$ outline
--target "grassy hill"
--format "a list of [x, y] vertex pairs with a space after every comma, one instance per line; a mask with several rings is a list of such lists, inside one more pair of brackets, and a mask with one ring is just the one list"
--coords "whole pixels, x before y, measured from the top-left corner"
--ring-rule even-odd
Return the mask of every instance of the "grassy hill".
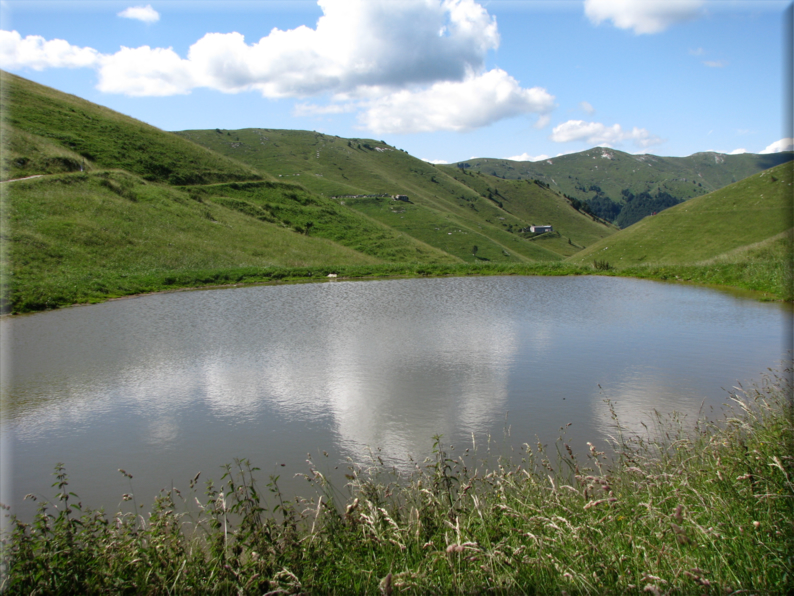
[[480, 172], [507, 179], [537, 179], [571, 198], [587, 204], [594, 214], [625, 227], [652, 213], [661, 211], [683, 201], [712, 192], [761, 171], [789, 161], [794, 157], [792, 152], [765, 155], [751, 154], [729, 155], [705, 151], [686, 157], [662, 157], [651, 155], [633, 155], [609, 148], [595, 148], [585, 151], [537, 162], [518, 162], [501, 159], [474, 159], [453, 165], [459, 169]]
[[793, 162], [789, 162], [767, 170], [704, 196], [692, 199], [653, 216], [649, 216], [632, 226], [588, 247], [570, 258], [572, 262], [591, 262], [595, 259], [607, 261], [611, 264], [624, 266], [647, 263], [668, 264], [699, 263], [766, 240], [791, 228], [790, 218]]
[[195, 200], [206, 203], [212, 203], [240, 213], [259, 221], [267, 222], [288, 228], [301, 235], [323, 238], [387, 262], [453, 263], [459, 261], [455, 257], [347, 208], [328, 198], [310, 192], [298, 185], [276, 182], [255, 181], [240, 183], [225, 183], [212, 185], [180, 187]]
[[[370, 139], [344, 139], [314, 132], [265, 129], [247, 129], [231, 131], [217, 129], [184, 131], [177, 134], [285, 180], [299, 180], [304, 187], [326, 197], [335, 197], [337, 202], [468, 262], [490, 261], [521, 262], [540, 260], [558, 260], [595, 241], [612, 233], [614, 229], [571, 208], [569, 202], [558, 193], [539, 187], [529, 194], [521, 187], [502, 184], [499, 198], [487, 189], [498, 183], [458, 175], [458, 170], [435, 167], [383, 142]], [[518, 231], [540, 220], [565, 229], [563, 242], [533, 242]], [[396, 202], [389, 198], [397, 194], [408, 196], [410, 202]], [[574, 244], [567, 244], [569, 236]]]
[[234, 281], [240, 278], [228, 272], [254, 267], [301, 267], [370, 265], [380, 263], [458, 263], [459, 259], [291, 182], [286, 182], [173, 134], [162, 131], [103, 107], [2, 72], [3, 180], [36, 175], [40, 178], [0, 183], [5, 221], [2, 230], [2, 304], [4, 309], [29, 310], [170, 287]]
[[[51, 173], [46, 157], [63, 157], [69, 163], [62, 168], [78, 172], [82, 165], [86, 168], [123, 169], [140, 176], [146, 180], [176, 184], [200, 184], [233, 180], [263, 179], [263, 175], [251, 168], [188, 142], [176, 135], [161, 130], [98, 105], [4, 72], [0, 72], [0, 108], [4, 116], [5, 132], [2, 179], [17, 178], [32, 172]], [[36, 160], [45, 166], [42, 170], [35, 165]]]
[[[593, 272], [592, 261], [611, 264], [608, 272], [666, 279], [686, 270], [688, 278], [760, 289], [780, 297], [787, 240], [782, 234], [791, 227], [781, 200], [790, 193], [791, 169], [789, 164], [671, 209], [616, 234], [616, 228], [588, 212], [583, 203], [556, 190], [556, 181], [506, 179], [465, 168], [430, 165], [384, 143], [370, 139], [343, 139], [313, 132], [253, 129], [165, 132], [97, 105], [2, 72], [2, 123], [0, 263], [0, 309], [20, 312], [179, 287], [311, 278], [338, 272], [343, 275], [578, 274]], [[537, 235], [526, 232], [529, 225], [552, 224], [555, 232]], [[625, 161], [625, 156], [596, 158], [611, 163]], [[628, 156], [636, 165], [650, 156]], [[749, 282], [747, 263], [756, 267]]]
[[260, 221], [210, 202], [198, 203], [185, 192], [150, 183], [119, 169], [81, 173], [65, 174], [7, 183], [3, 240], [10, 254], [11, 285], [6, 290], [15, 310], [29, 310], [167, 288], [187, 271], [201, 278], [210, 270], [252, 267], [289, 267], [315, 265], [370, 264], [380, 261], [333, 242], [297, 234], [285, 228]]
[[551, 190], [540, 180], [508, 180], [455, 168], [441, 166], [444, 171], [482, 195], [497, 203], [505, 210], [531, 225], [540, 225], [553, 224], [554, 232], [535, 235], [523, 234], [534, 242], [566, 256], [571, 255], [614, 232], [615, 228], [590, 214], [579, 211], [566, 198]]

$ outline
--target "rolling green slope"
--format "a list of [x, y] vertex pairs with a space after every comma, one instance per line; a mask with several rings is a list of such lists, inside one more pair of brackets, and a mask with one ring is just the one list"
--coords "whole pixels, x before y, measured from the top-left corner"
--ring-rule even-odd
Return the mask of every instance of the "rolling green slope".
[[[791, 227], [782, 200], [791, 196], [791, 163], [675, 207], [621, 232], [588, 212], [585, 204], [558, 191], [557, 181], [506, 179], [463, 168], [430, 165], [382, 142], [369, 139], [345, 139], [304, 131], [262, 130], [164, 132], [107, 109], [11, 75], [0, 73], [2, 116], [2, 180], [0, 188], [4, 219], [0, 232], [0, 309], [19, 312], [177, 287], [312, 277], [343, 269], [349, 275], [438, 274], [484, 272], [583, 273], [596, 259], [628, 272], [636, 264], [654, 263], [684, 267], [700, 262], [698, 275], [710, 282], [713, 271], [722, 271], [722, 284], [738, 271], [734, 263], [763, 262], [752, 281], [737, 284], [782, 296], [780, 253], [787, 241], [781, 234]], [[655, 159], [651, 156], [629, 156], [595, 157], [625, 169]], [[531, 234], [527, 226], [553, 224], [554, 233]], [[670, 272], [640, 268], [634, 275], [664, 277]], [[699, 172], [708, 179], [709, 153]], [[587, 268], [559, 262], [566, 258]]]
[[0, 122], [0, 180], [15, 179], [36, 175], [50, 174], [79, 171], [83, 168], [87, 171], [93, 168], [93, 164], [87, 162], [79, 153], [58, 145], [40, 136], [16, 129], [5, 122]]
[[501, 159], [474, 159], [456, 164], [459, 169], [480, 172], [506, 179], [537, 179], [568, 196], [588, 204], [594, 213], [624, 227], [655, 211], [660, 211], [682, 201], [714, 191], [766, 169], [791, 160], [794, 154], [790, 152], [765, 155], [750, 154], [728, 155], [711, 152], [704, 152], [681, 158], [649, 155], [632, 155], [614, 149], [595, 148], [590, 150], [535, 162], [518, 162]]
[[[454, 263], [457, 258], [347, 209], [342, 209], [330, 199], [310, 192], [295, 182], [281, 180], [171, 133], [165, 132], [108, 109], [6, 73], [0, 73], [2, 88], [4, 178], [11, 179], [33, 175], [48, 175], [65, 171], [94, 171], [111, 168], [126, 171], [147, 181], [192, 189], [190, 195], [198, 200], [191, 203], [195, 209], [201, 210], [201, 197], [218, 195], [222, 182], [233, 181], [238, 184], [249, 181], [262, 183], [236, 187], [234, 197], [213, 201], [214, 204], [250, 217], [260, 223], [264, 222], [292, 230], [295, 236], [319, 235], [345, 246], [361, 250], [375, 259], [396, 262]], [[279, 204], [267, 217], [245, 206], [246, 200], [261, 201], [261, 190], [266, 187], [268, 204]], [[6, 194], [13, 200], [15, 186], [11, 186]], [[245, 197], [246, 188], [253, 193], [251, 197]], [[209, 193], [204, 187], [217, 189]]]
[[298, 185], [278, 182], [263, 182], [225, 183], [212, 185], [181, 187], [198, 201], [210, 202], [246, 215], [260, 221], [273, 223], [289, 228], [302, 235], [324, 238], [368, 255], [390, 262], [450, 263], [459, 262], [455, 257], [345, 207], [330, 199], [310, 192]]
[[167, 288], [170, 278], [189, 272], [250, 267], [368, 264], [380, 261], [327, 240], [301, 235], [275, 224], [261, 221], [209, 201], [197, 203], [188, 193], [149, 182], [119, 170], [66, 174], [2, 183], [5, 199], [3, 242], [9, 262], [4, 259], [1, 267], [12, 275], [4, 289], [4, 301], [16, 311], [22, 311]]
[[471, 172], [450, 166], [441, 166], [443, 170], [480, 194], [501, 205], [503, 209], [531, 225], [541, 225], [552, 224], [555, 232], [551, 234], [546, 233], [538, 235], [524, 234], [534, 242], [566, 256], [571, 255], [616, 231], [615, 228], [589, 214], [584, 214], [573, 207], [571, 202], [548, 188], [540, 181], [520, 180], [507, 180], [475, 172]]
[[[313, 132], [264, 129], [249, 129], [230, 131], [216, 129], [184, 131], [177, 134], [285, 180], [293, 180], [323, 196], [334, 197], [339, 204], [367, 215], [400, 231], [469, 262], [485, 260], [500, 261], [558, 260], [596, 239], [609, 235], [614, 230], [572, 209], [560, 194], [543, 189], [521, 209], [508, 209], [503, 201], [474, 188], [466, 177], [456, 175], [456, 170], [436, 167], [382, 142], [369, 139], [345, 139]], [[577, 241], [577, 246], [564, 242], [532, 242], [518, 231], [535, 222], [552, 216], [546, 223], [561, 225], [579, 235], [579, 228], [588, 229]], [[410, 203], [390, 200], [393, 195], [407, 195]], [[513, 193], [516, 206], [524, 199], [505, 186], [504, 193]], [[565, 213], [565, 218], [557, 221], [555, 213]]]
[[608, 262], [612, 266], [624, 267], [639, 264], [694, 264], [731, 254], [740, 261], [746, 253], [742, 248], [770, 239], [791, 228], [792, 171], [794, 163], [787, 162], [704, 196], [692, 199], [641, 221], [607, 239], [598, 242], [568, 259], [575, 263], [587, 263], [596, 260]]
[[3, 310], [28, 310], [166, 288], [171, 284], [198, 285], [237, 278], [231, 270], [272, 267], [350, 266], [395, 263], [454, 264], [461, 260], [292, 182], [283, 181], [174, 135], [74, 97], [11, 75], [2, 74], [3, 181], [0, 185], [3, 206], [1, 272]]
[[[3, 179], [16, 178], [22, 174], [29, 175], [32, 171], [30, 162], [38, 159], [39, 154], [55, 153], [73, 160], [65, 169], [78, 172], [81, 166], [127, 170], [148, 180], [176, 184], [202, 184], [224, 181], [262, 179], [267, 177], [249, 167], [186, 141], [182, 138], [87, 101], [0, 71], [0, 106], [5, 124], [4, 135], [11, 138], [3, 149], [12, 149], [3, 159]], [[34, 173], [51, 173], [52, 169], [41, 163], [42, 168]]]

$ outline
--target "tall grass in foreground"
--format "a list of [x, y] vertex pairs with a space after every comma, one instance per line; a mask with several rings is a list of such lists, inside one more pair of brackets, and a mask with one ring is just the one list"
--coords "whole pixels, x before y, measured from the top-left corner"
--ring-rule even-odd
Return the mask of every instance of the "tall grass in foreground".
[[176, 489], [160, 492], [149, 515], [82, 510], [62, 468], [56, 469], [56, 501], [43, 504], [31, 525], [12, 519], [12, 531], [3, 540], [2, 588], [7, 594], [138, 593], [144, 594], [455, 593], [562, 594], [790, 594], [794, 586], [794, 470], [791, 377], [768, 376], [760, 386], [731, 395], [732, 407], [722, 420], [687, 422], [679, 416], [659, 417], [642, 435], [627, 433], [616, 418], [609, 454], [592, 447], [581, 459], [561, 439], [554, 450], [526, 444], [519, 459], [479, 460], [476, 447], [455, 450], [437, 439], [433, 457], [417, 465], [413, 474], [400, 476], [374, 458], [371, 467], [350, 467], [349, 498], [341, 499], [310, 460], [307, 478], [316, 489], [314, 497], [285, 501], [273, 476], [263, 491], [246, 460], [229, 466], [217, 486], [210, 481], [202, 498], [195, 494], [198, 477], [190, 481], [188, 497]]

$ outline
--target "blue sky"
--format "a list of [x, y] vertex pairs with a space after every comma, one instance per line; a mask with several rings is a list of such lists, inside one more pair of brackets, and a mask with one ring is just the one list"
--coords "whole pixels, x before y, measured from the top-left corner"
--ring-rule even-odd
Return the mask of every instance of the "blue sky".
[[789, 1], [645, 0], [480, 0], [340, 0], [180, 1], [150, 2], [5, 0], [0, 3], [0, 68], [117, 110], [165, 130], [260, 128], [311, 129], [333, 135], [381, 139], [425, 160], [452, 162], [478, 157], [538, 159], [605, 145], [632, 153], [684, 156], [701, 151], [762, 153], [792, 148], [784, 126], [784, 17]]

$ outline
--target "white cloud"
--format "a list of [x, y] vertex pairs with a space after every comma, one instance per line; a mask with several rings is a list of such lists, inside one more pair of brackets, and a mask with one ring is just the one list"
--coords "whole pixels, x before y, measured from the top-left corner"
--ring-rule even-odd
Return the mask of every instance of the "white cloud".
[[97, 87], [100, 91], [108, 93], [120, 93], [133, 96], [166, 96], [189, 93], [192, 88], [195, 75], [189, 62], [180, 58], [171, 48], [151, 48], [147, 45], [137, 48], [123, 48], [115, 54], [103, 57], [99, 71], [99, 82]]
[[738, 148], [730, 152], [730, 155], [735, 155], [747, 153], [747, 150], [744, 148]]
[[591, 115], [596, 112], [594, 108], [590, 103], [586, 101], [582, 101], [581, 103], [580, 101], [579, 107], [588, 114]]
[[404, 90], [369, 102], [366, 110], [359, 118], [364, 127], [377, 133], [410, 133], [440, 131], [465, 131], [488, 125], [502, 119], [529, 113], [545, 114], [554, 108], [554, 97], [544, 89], [537, 87], [525, 89], [512, 77], [502, 70], [495, 69], [478, 76], [471, 76], [462, 82], [439, 82], [426, 89], [417, 91]]
[[706, 51], [701, 47], [700, 47], [696, 49], [690, 49], [689, 52], [690, 55], [697, 56], [703, 55]]
[[713, 68], [721, 68], [726, 67], [728, 63], [725, 61], [703, 61], [703, 64], [708, 67]]
[[532, 156], [525, 152], [520, 155], [504, 158], [513, 161], [539, 161], [549, 159], [548, 155], [543, 154], [536, 156]]
[[[460, 81], [484, 68], [486, 52], [499, 46], [499, 37], [495, 19], [473, 0], [317, 0], [323, 12], [314, 29], [304, 26], [285, 31], [274, 29], [266, 36], [249, 45], [240, 33], [208, 33], [190, 47], [186, 58], [181, 58], [169, 48], [124, 48], [116, 54], [103, 56], [100, 73], [100, 89], [129, 95], [186, 93], [197, 87], [206, 87], [224, 92], [257, 90], [267, 97], [303, 97], [323, 93], [359, 92], [367, 87], [397, 88], [446, 81]], [[33, 37], [20, 41], [17, 33], [17, 40], [7, 40], [6, 54], [17, 52], [20, 44], [31, 45]], [[144, 6], [119, 13], [135, 19], [149, 13]], [[0, 65], [6, 67], [26, 66], [30, 63], [5, 59]], [[38, 68], [62, 66], [54, 61], [44, 61]], [[59, 40], [45, 42], [43, 38], [36, 38], [38, 44], [66, 44]], [[134, 74], [128, 89], [122, 84], [129, 73]], [[91, 48], [77, 48], [96, 57], [100, 54]], [[153, 56], [165, 58], [165, 62], [152, 61]], [[83, 66], [94, 65], [85, 60]]]
[[776, 153], [783, 151], [794, 151], [794, 138], [783, 138], [769, 145], [763, 150], [759, 153], [764, 154]]
[[[274, 28], [269, 34], [250, 44], [241, 33], [208, 33], [192, 44], [184, 57], [171, 48], [123, 47], [115, 53], [104, 55], [91, 48], [79, 48], [62, 41], [32, 36], [22, 39], [17, 32], [2, 32], [0, 39], [0, 68], [92, 67], [97, 69], [99, 91], [134, 96], [165, 96], [190, 93], [195, 88], [206, 88], [228, 93], [256, 91], [269, 98], [332, 96], [331, 104], [299, 103], [293, 113], [304, 116], [360, 111], [359, 122], [374, 132], [418, 132], [440, 130], [469, 130], [511, 117], [528, 113], [537, 114], [536, 128], [549, 125], [549, 114], [554, 108], [554, 97], [541, 87], [522, 88], [516, 80], [500, 69], [484, 72], [486, 54], [500, 45], [496, 19], [474, 0], [317, 0], [323, 14], [313, 28], [302, 26], [284, 31]], [[158, 15], [148, 4], [121, 11], [120, 16], [153, 22]]]
[[[463, 80], [469, 73], [483, 70], [486, 52], [498, 46], [499, 38], [495, 19], [472, 0], [318, 0], [323, 13], [314, 29], [304, 26], [284, 31], [275, 29], [254, 43], [247, 43], [240, 33], [209, 33], [190, 46], [185, 64], [169, 63], [180, 71], [187, 70], [191, 75], [182, 92], [198, 87], [207, 87], [225, 92], [236, 92], [255, 89], [267, 97], [301, 97], [324, 93], [344, 93], [370, 86], [398, 87], [447, 80]], [[157, 68], [145, 78], [165, 78], [167, 88], [173, 80], [169, 73]], [[113, 77], [113, 62], [101, 75]], [[141, 72], [150, 66], [145, 60], [141, 66]], [[136, 94], [140, 86], [135, 84], [132, 91]], [[444, 35], [437, 34], [444, 27]]]
[[697, 18], [703, 14], [704, 0], [585, 0], [584, 8], [586, 16], [596, 25], [608, 20], [621, 29], [631, 29], [636, 34], [652, 34], [661, 32], [675, 24], [692, 20]]
[[43, 37], [34, 35], [28, 36], [23, 39], [17, 31], [6, 31], [0, 30], [0, 67], [8, 69], [29, 68], [36, 70], [42, 70], [46, 68], [68, 68], [91, 67], [97, 65], [101, 57], [100, 53], [93, 49], [74, 46], [64, 40], [56, 39], [47, 41]]
[[144, 6], [140, 6], [130, 7], [118, 13], [118, 16], [125, 18], [139, 20], [148, 23], [153, 23], [158, 21], [160, 17], [159, 13], [153, 9], [151, 5]]
[[357, 105], [352, 103], [342, 104], [332, 104], [324, 106], [308, 103], [300, 103], [295, 105], [292, 114], [294, 116], [299, 117], [320, 116], [330, 114], [337, 114], [353, 112], [357, 109]]
[[449, 162], [445, 160], [441, 160], [435, 159], [437, 160], [421, 158], [423, 159], [421, 160], [432, 164], [449, 164]]
[[598, 122], [585, 122], [581, 120], [570, 120], [559, 125], [552, 130], [551, 140], [557, 142], [585, 141], [589, 143], [604, 146], [609, 146], [626, 141], [632, 141], [636, 146], [644, 148], [661, 143], [662, 139], [646, 130], [635, 127], [631, 131], [626, 131], [617, 123], [610, 127]]

